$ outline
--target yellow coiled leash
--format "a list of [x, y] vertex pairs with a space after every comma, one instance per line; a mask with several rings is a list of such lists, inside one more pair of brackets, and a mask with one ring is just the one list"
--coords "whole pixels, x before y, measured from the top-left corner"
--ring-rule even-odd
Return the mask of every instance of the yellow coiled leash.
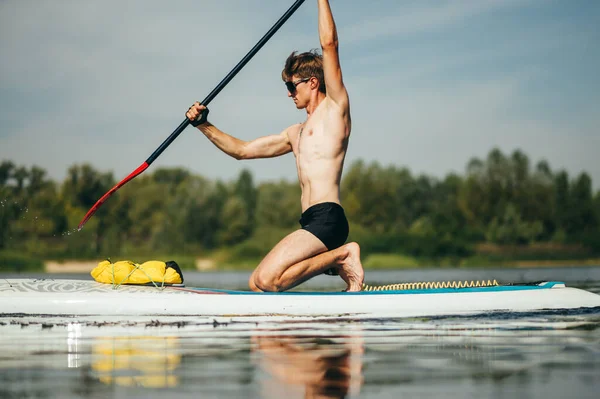
[[377, 286], [371, 286], [363, 283], [362, 291], [379, 291], [402, 290], [438, 289], [443, 288], [465, 288], [482, 287], [499, 286], [497, 280], [489, 281], [481, 280], [483, 281], [458, 281], [436, 282], [417, 282], [401, 283]]

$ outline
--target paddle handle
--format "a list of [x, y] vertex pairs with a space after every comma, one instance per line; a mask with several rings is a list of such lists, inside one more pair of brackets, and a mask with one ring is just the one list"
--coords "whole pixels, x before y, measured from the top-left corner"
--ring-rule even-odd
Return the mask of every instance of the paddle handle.
[[[200, 104], [207, 106], [252, 58], [295, 12], [306, 0], [297, 0], [260, 40], [229, 73], [207, 96]], [[155, 159], [159, 157], [162, 153], [187, 127], [191, 122], [186, 118], [171, 134], [152, 154], [146, 161], [149, 166]]]

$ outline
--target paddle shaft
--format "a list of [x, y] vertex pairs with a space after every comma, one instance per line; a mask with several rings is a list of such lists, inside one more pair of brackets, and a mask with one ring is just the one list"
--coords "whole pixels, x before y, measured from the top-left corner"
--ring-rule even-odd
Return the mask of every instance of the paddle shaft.
[[[263, 37], [246, 55], [229, 73], [212, 91], [201, 103], [202, 105], [207, 106], [250, 60], [293, 14], [301, 6], [305, 0], [297, 0]], [[159, 147], [154, 152], [146, 161], [146, 164], [149, 165], [157, 158], [161, 155], [164, 150], [185, 130], [190, 123], [189, 119], [185, 118], [184, 120]]]

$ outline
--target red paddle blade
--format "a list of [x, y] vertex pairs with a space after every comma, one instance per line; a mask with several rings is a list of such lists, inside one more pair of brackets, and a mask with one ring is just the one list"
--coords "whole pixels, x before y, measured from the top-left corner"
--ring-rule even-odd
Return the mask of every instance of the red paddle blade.
[[80, 223], [78, 227], [78, 232], [82, 229], [84, 225], [93, 215], [104, 202], [115, 192], [121, 187], [128, 182], [140, 174], [148, 168], [149, 164], [145, 162], [141, 165], [129, 175], [120, 182], [100, 198], [90, 209], [84, 217]]

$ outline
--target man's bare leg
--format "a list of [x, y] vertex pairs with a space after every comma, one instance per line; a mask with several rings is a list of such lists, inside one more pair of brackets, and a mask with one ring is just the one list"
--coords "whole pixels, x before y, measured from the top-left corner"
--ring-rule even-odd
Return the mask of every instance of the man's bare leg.
[[347, 283], [347, 291], [360, 291], [364, 278], [364, 273], [360, 259], [360, 249], [357, 243], [350, 243], [329, 252], [320, 240], [310, 233], [304, 230], [297, 230], [287, 236], [275, 246], [263, 260], [252, 274], [249, 283], [250, 288], [255, 291], [284, 291], [290, 289], [323, 272], [333, 267], [338, 269], [340, 277]]

